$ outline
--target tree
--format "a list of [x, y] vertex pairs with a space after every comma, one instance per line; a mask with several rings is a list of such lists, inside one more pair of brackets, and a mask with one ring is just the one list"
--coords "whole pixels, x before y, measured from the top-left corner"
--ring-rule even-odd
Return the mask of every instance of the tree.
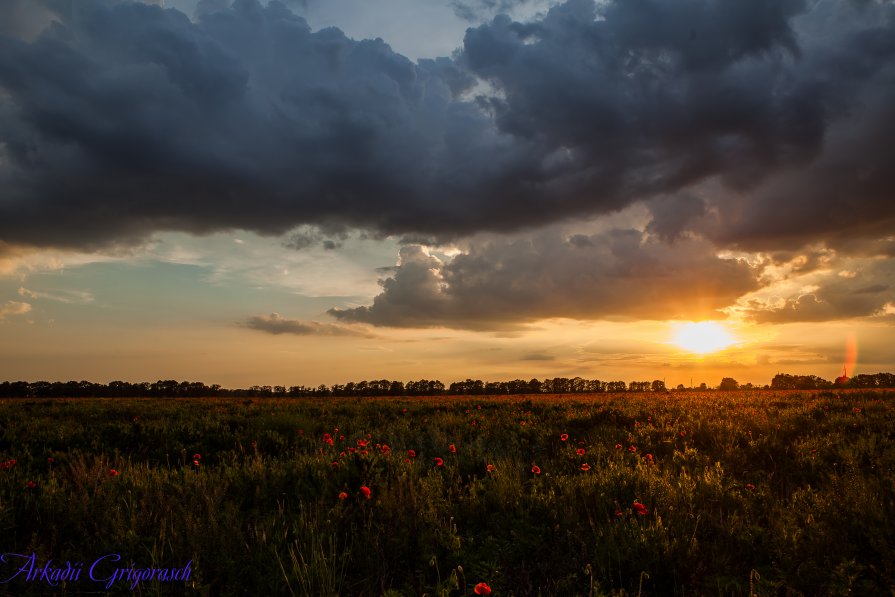
[[654, 392], [663, 392], [667, 391], [666, 386], [664, 380], [654, 380], [651, 385], [651, 390]]
[[728, 377], [723, 377], [719, 386], [719, 389], [723, 391], [731, 391], [736, 390], [740, 387], [738, 383], [735, 379]]

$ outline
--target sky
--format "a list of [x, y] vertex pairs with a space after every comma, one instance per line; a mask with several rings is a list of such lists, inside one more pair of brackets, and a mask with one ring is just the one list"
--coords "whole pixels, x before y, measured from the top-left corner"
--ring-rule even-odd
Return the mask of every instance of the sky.
[[[369, 379], [505, 380], [555, 377], [718, 385], [723, 376], [764, 386], [777, 373], [836, 376], [895, 370], [895, 25], [895, 4], [887, 0], [206, 0], [0, 0], [0, 380], [191, 380], [231, 387], [334, 384]], [[689, 322], [716, 321], [728, 346], [700, 354], [678, 340]]]

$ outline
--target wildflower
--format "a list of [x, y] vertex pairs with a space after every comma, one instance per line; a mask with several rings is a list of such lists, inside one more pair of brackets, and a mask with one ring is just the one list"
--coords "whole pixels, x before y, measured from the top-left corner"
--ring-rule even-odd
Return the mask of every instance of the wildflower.
[[344, 500], [348, 498], [348, 494], [345, 492], [343, 491], [338, 494], [338, 499], [340, 500]]
[[0, 464], [0, 468], [7, 470], [11, 469], [15, 465], [17, 461], [14, 459], [10, 459]]
[[585, 462], [580, 467], [582, 471], [589, 471], [591, 468], [589, 464]]
[[29, 489], [33, 489], [37, 487], [37, 484], [33, 481], [29, 480], [26, 484], [26, 488]]
[[531, 469], [531, 472], [536, 475], [538, 475], [541, 473], [541, 469], [536, 465], [533, 465]]
[[442, 458], [438, 457], [435, 457], [434, 460], [435, 465], [439, 467], [443, 466], [444, 462]]
[[371, 491], [369, 487], [365, 486], [361, 486], [360, 489], [361, 494], [368, 500], [371, 499]]
[[653, 455], [650, 453], [648, 453], [644, 455], [644, 459], [649, 463], [652, 464], [653, 462]]
[[490, 595], [492, 591], [490, 587], [486, 583], [482, 582], [475, 585], [474, 590], [475, 595]]
[[336, 469], [337, 468], [339, 467], [339, 462], [334, 460], [331, 464], [332, 468]]
[[751, 483], [747, 483], [744, 488], [748, 491], [754, 491], [755, 489], [755, 485]]
[[586, 452], [587, 451], [583, 448], [579, 448], [576, 450], [576, 454], [579, 456], [583, 456]]
[[195, 467], [199, 467], [200, 465], [200, 460], [196, 459], [193, 460], [193, 464]]
[[680, 435], [681, 439], [682, 438], [686, 437], [687, 433], [686, 431], [682, 430], [679, 435]]
[[197, 453], [195, 453], [192, 457], [194, 461], [197, 460], [201, 460], [201, 454]]
[[616, 509], [614, 513], [617, 518], [619, 518], [623, 516], [623, 512], [621, 509], [617, 508]]
[[569, 437], [568, 434], [564, 433], [562, 434], [561, 434], [560, 438], [563, 442], [567, 441]]
[[632, 506], [635, 511], [639, 515], [643, 516], [648, 514], [649, 510], [645, 506], [645, 505], [635, 500]]
[[414, 458], [416, 457], [416, 453], [415, 450], [411, 449], [410, 448], [407, 452], [408, 457], [410, 458]]
[[116, 469], [112, 468], [113, 469], [109, 469], [109, 475], [113, 477], [116, 476], [118, 476], [120, 473]]
[[257, 443], [254, 439], [250, 444], [253, 450], [257, 448]]
[[348, 450], [349, 453], [353, 453], [352, 454], [357, 452], [357, 449], [353, 447], [349, 447]]
[[618, 444], [615, 444], [615, 449], [618, 450], [622, 450], [623, 448], [623, 447], [620, 443], [616, 443]]
[[486, 469], [488, 473], [491, 473], [495, 471], [495, 468], [493, 464], [487, 464]]
[[390, 453], [391, 449], [387, 444], [383, 444], [380, 449], [380, 450], [382, 454], [386, 454]]
[[53, 457], [48, 457], [47, 460], [47, 462], [51, 464], [55, 461]]
[[450, 444], [449, 447], [449, 451], [452, 453], [456, 453], [457, 450], [455, 444]]
[[632, 445], [630, 447], [629, 445], [628, 451], [631, 453], [636, 453], [637, 451], [637, 450], [636, 446]]

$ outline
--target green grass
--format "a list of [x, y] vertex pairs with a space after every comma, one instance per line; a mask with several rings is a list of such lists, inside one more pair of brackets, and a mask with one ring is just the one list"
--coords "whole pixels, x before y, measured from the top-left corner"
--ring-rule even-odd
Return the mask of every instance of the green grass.
[[[497, 595], [883, 595], [895, 588], [895, 393], [888, 391], [846, 392], [731, 392], [480, 398], [303, 399], [7, 400], [0, 402], [0, 464], [14, 458], [16, 464], [0, 470], [0, 553], [37, 554], [38, 562], [89, 562], [114, 552], [142, 567], [181, 567], [192, 560], [189, 582], [142, 582], [139, 594], [236, 595], [472, 595], [475, 585], [485, 581]], [[0, 586], [0, 594], [74, 594], [105, 589], [85, 577], [56, 588], [18, 578]], [[14, 566], [0, 563], [0, 582], [13, 574]], [[122, 583], [110, 594], [132, 594]], [[649, 512], [637, 513], [635, 500]]]

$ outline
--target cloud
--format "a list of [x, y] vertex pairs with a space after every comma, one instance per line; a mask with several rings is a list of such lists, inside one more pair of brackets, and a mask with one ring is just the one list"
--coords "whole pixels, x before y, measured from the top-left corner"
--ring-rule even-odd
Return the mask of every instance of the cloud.
[[1, 321], [10, 316], [22, 315], [30, 312], [32, 308], [30, 304], [24, 302], [8, 301], [4, 304], [0, 305], [0, 321]]
[[243, 325], [248, 328], [276, 335], [283, 334], [290, 334], [302, 336], [351, 336], [369, 338], [376, 337], [363, 330], [346, 326], [312, 321], [303, 321], [285, 318], [275, 312], [265, 316], [254, 316], [248, 319]]
[[733, 303], [739, 296], [757, 287], [757, 272], [743, 261], [716, 257], [709, 242], [686, 238], [669, 246], [640, 231], [615, 229], [591, 235], [565, 235], [545, 232], [533, 239], [501, 237], [469, 243], [462, 252], [444, 262], [420, 244], [401, 247], [399, 264], [393, 276], [380, 281], [383, 290], [369, 306], [328, 311], [340, 321], [399, 327], [427, 327], [440, 326], [476, 329], [502, 329], [544, 318], [600, 319], [605, 318], [689, 319], [720, 315], [716, 311]]
[[830, 321], [842, 319], [869, 317], [889, 317], [887, 305], [895, 304], [895, 287], [891, 282], [895, 277], [895, 265], [888, 259], [866, 260], [858, 271], [850, 270], [843, 276], [841, 271], [827, 276], [818, 281], [814, 287], [784, 298], [781, 303], [777, 301], [752, 301], [745, 313], [750, 318], [760, 323], [783, 323], [805, 321]]
[[49, 300], [66, 304], [85, 304], [93, 302], [94, 298], [93, 294], [87, 291], [67, 290], [56, 292], [39, 292], [20, 287], [17, 292], [20, 296], [32, 299], [38, 299]]
[[[641, 200], [652, 201], [653, 233], [671, 240], [693, 229], [723, 247], [786, 248], [825, 238], [845, 240], [893, 229], [895, 177], [886, 160], [895, 152], [894, 107], [895, 7], [891, 3], [784, 0], [644, 0], [640, 2], [569, 0], [524, 23], [503, 15], [468, 31], [456, 57], [412, 62], [380, 40], [352, 40], [335, 27], [314, 31], [282, 3], [238, 0], [231, 7], [206, 2], [195, 22], [179, 11], [141, 3], [79, 0], [76, 11], [58, 10], [55, 23], [35, 37], [31, 29], [47, 20], [39, 14], [19, 14], [0, 34], [0, 239], [12, 245], [86, 249], [136, 243], [162, 229], [200, 234], [237, 228], [279, 235], [301, 224], [360, 228], [378, 234], [420, 234], [448, 240], [484, 231], [515, 231], [585, 215], [607, 214]], [[708, 181], [718, 181], [719, 192], [700, 201], [685, 199]], [[15, 3], [16, 10], [44, 11], [64, 3]]]

